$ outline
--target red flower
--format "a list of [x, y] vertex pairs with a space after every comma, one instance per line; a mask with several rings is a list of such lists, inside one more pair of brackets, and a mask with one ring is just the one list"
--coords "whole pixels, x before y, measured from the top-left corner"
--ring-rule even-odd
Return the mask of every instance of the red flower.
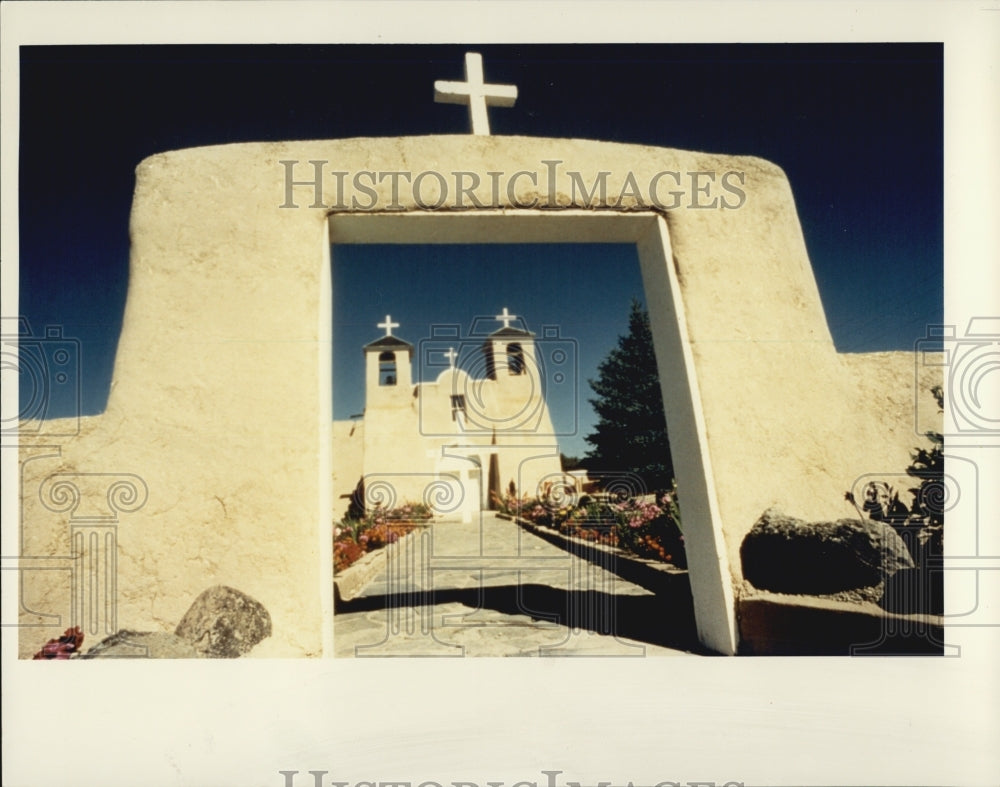
[[64, 635], [57, 639], [51, 639], [33, 656], [33, 660], [69, 659], [79, 651], [84, 639], [84, 634], [78, 626], [65, 630]]

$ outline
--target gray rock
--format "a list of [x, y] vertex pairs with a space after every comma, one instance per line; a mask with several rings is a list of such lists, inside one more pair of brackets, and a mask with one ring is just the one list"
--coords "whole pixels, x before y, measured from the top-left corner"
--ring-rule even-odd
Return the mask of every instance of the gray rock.
[[200, 658], [204, 657], [189, 642], [173, 634], [164, 632], [138, 632], [122, 630], [106, 638], [88, 650], [81, 658], [130, 658], [181, 659]]
[[740, 550], [744, 576], [756, 588], [790, 594], [828, 594], [876, 585], [902, 569], [913, 569], [914, 563], [905, 543], [889, 524], [868, 520], [843, 519], [835, 521], [809, 522], [789, 517], [774, 509], [768, 509], [755, 524], [744, 540]]
[[177, 626], [176, 635], [191, 643], [202, 655], [214, 658], [236, 658], [246, 653], [273, 632], [270, 615], [262, 604], [242, 592], [226, 586], [219, 585], [209, 588], [199, 595]]

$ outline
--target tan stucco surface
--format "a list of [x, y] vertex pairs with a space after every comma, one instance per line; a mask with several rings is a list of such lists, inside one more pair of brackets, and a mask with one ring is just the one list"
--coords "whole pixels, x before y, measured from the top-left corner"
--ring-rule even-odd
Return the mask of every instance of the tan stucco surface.
[[[148, 485], [148, 500], [139, 511], [122, 514], [118, 525], [118, 626], [142, 630], [171, 630], [197, 595], [211, 584], [230, 584], [264, 603], [275, 627], [268, 654], [290, 656], [320, 656], [331, 569], [320, 545], [329, 542], [332, 423], [329, 401], [328, 210], [313, 208], [314, 188], [307, 183], [293, 188], [298, 209], [285, 209], [285, 160], [304, 162], [295, 179], [310, 178], [309, 160], [328, 160], [327, 171], [466, 171], [482, 173], [481, 199], [490, 204], [487, 172], [535, 171], [542, 186], [522, 178], [497, 196], [501, 209], [519, 205], [626, 210], [643, 208], [629, 195], [611, 207], [571, 192], [563, 179], [546, 186], [547, 159], [591, 182], [606, 170], [612, 203], [629, 172], [643, 185], [660, 171], [743, 172], [746, 201], [737, 209], [693, 208], [690, 184], [682, 205], [666, 214], [704, 415], [712, 471], [731, 573], [739, 581], [738, 545], [759, 514], [771, 505], [804, 519], [845, 515], [844, 493], [862, 473], [903, 470], [918, 439], [912, 430], [913, 366], [911, 355], [838, 356], [831, 342], [787, 181], [780, 169], [762, 160], [591, 141], [512, 137], [450, 136], [242, 144], [162, 153], [139, 164], [130, 228], [132, 243], [128, 297], [108, 408], [71, 438], [25, 438], [22, 457], [38, 453], [31, 445], [56, 446], [59, 454], [24, 464], [22, 555], [66, 555], [68, 518], [38, 504], [38, 484], [53, 471], [135, 474]], [[64, 576], [25, 571], [25, 596], [36, 610], [68, 616]], [[22, 634], [21, 654], [31, 654], [58, 625]], [[396, 203], [387, 180], [373, 183], [377, 207]], [[422, 212], [406, 187], [398, 193], [398, 210]], [[324, 205], [338, 203], [337, 180], [324, 179]], [[427, 180], [424, 202], [432, 200], [434, 181]], [[452, 192], [437, 211], [455, 208]]]
[[672, 211], [667, 217], [676, 270], [680, 281], [707, 427], [712, 466], [734, 582], [741, 578], [739, 548], [746, 533], [762, 512], [772, 505], [805, 520], [853, 515], [853, 509], [843, 498], [857, 477], [870, 473], [902, 473], [915, 445], [930, 445], [915, 429], [914, 407], [920, 405], [924, 423], [942, 423], [928, 390], [941, 379], [933, 367], [921, 367], [917, 386], [913, 353], [836, 354], [803, 239], [790, 186], [778, 167], [757, 161], [747, 171], [748, 199], [742, 209], [731, 211]]
[[350, 503], [350, 497], [354, 492], [363, 474], [364, 421], [356, 420], [333, 422], [332, 436], [333, 518], [338, 520], [344, 517]]

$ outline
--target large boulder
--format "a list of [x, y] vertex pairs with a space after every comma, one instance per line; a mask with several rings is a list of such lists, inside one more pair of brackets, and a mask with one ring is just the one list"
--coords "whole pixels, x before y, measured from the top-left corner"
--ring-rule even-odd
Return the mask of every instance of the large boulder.
[[122, 630], [103, 640], [88, 650], [81, 658], [129, 658], [180, 659], [199, 658], [203, 657], [190, 642], [174, 634], [163, 632], [138, 632]]
[[789, 517], [774, 509], [767, 509], [745, 538], [741, 547], [741, 556], [744, 578], [759, 589], [792, 594], [827, 594], [873, 586], [902, 569], [913, 569], [914, 563], [905, 543], [888, 524], [869, 520], [842, 519], [835, 521], [809, 522]]
[[270, 615], [261, 603], [238, 590], [220, 585], [209, 588], [199, 595], [177, 626], [176, 635], [192, 644], [202, 655], [213, 658], [236, 658], [246, 653], [273, 632]]

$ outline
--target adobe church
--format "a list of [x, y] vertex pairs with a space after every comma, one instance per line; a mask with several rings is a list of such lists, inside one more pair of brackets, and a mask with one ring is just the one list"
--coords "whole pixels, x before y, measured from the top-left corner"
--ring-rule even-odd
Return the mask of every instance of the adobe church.
[[422, 343], [421, 368], [444, 367], [433, 381], [413, 382], [414, 346], [392, 332], [401, 326], [388, 316], [376, 326], [385, 330], [385, 335], [365, 345], [365, 409], [362, 417], [333, 423], [334, 518], [342, 517], [353, 495], [367, 509], [380, 505], [390, 508], [407, 503], [426, 503], [439, 516], [459, 516], [468, 522], [479, 510], [494, 507], [493, 501], [512, 488], [520, 495], [536, 496], [547, 485], [572, 481], [562, 473], [557, 443], [544, 394], [544, 370], [531, 331], [510, 324], [523, 322], [506, 308], [495, 318], [504, 325], [482, 338], [481, 346], [466, 346], [466, 352], [440, 348], [441, 341]]

